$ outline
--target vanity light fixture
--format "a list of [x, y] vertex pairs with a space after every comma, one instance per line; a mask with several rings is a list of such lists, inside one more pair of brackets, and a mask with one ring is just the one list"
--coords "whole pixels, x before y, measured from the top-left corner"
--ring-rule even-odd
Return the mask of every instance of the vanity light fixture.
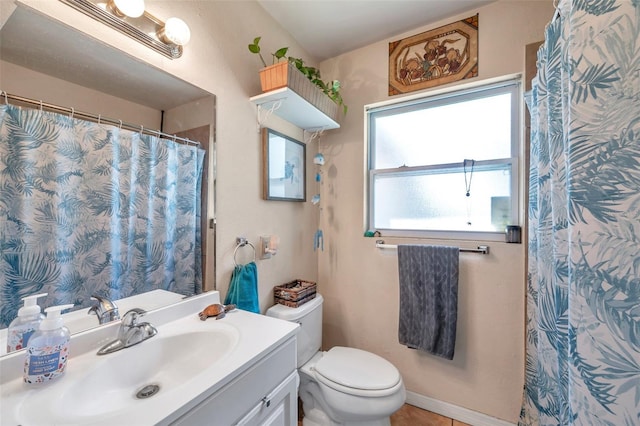
[[190, 40], [191, 34], [189, 27], [183, 20], [174, 17], [167, 19], [165, 23], [145, 10], [144, 0], [59, 0], [92, 18], [124, 34], [159, 53], [171, 59], [176, 59], [182, 56], [184, 45]]
[[109, 0], [108, 5], [115, 15], [121, 18], [127, 16], [133, 18], [138, 18], [144, 14], [145, 8], [144, 0]]
[[188, 25], [182, 20], [176, 17], [172, 17], [166, 20], [164, 25], [157, 33], [159, 39], [166, 43], [170, 43], [182, 46], [189, 42], [191, 34]]

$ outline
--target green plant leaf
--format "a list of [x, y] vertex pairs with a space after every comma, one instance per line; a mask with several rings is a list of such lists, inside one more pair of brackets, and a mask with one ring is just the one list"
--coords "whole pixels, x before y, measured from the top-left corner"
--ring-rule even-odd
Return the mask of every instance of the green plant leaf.
[[260, 39], [261, 41], [261, 37], [255, 37], [253, 43], [248, 45], [248, 47], [249, 51], [255, 54], [258, 54], [262, 63], [265, 67], [267, 66], [265, 61], [260, 52], [261, 50], [259, 44]]
[[255, 37], [253, 43], [248, 45], [248, 49], [253, 53], [260, 53], [260, 48], [259, 43], [261, 39], [261, 37]]
[[288, 50], [288, 47], [284, 47], [279, 49], [272, 55], [276, 58], [279, 59], [284, 58]]

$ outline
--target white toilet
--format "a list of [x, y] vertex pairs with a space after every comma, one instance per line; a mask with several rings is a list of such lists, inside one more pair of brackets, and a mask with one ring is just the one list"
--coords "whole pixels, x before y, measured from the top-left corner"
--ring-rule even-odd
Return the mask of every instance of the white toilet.
[[390, 426], [390, 415], [401, 407], [405, 400], [405, 388], [399, 372], [394, 366], [383, 358], [371, 353], [358, 349], [342, 347], [335, 347], [326, 352], [320, 352], [322, 329], [322, 311], [323, 297], [318, 294], [316, 298], [295, 309], [281, 305], [275, 305], [267, 310], [267, 316], [300, 323], [301, 328], [297, 336], [297, 364], [300, 377], [299, 395], [303, 402], [305, 416], [303, 422], [303, 426]]

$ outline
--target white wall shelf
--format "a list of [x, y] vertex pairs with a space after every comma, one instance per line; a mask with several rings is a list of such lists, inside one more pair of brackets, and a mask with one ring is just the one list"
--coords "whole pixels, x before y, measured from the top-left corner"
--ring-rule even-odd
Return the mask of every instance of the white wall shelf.
[[261, 110], [270, 111], [273, 107], [273, 113], [302, 129], [307, 130], [326, 130], [339, 128], [340, 124], [328, 116], [302, 97], [288, 87], [285, 87], [251, 97], [250, 101], [258, 107], [259, 118]]

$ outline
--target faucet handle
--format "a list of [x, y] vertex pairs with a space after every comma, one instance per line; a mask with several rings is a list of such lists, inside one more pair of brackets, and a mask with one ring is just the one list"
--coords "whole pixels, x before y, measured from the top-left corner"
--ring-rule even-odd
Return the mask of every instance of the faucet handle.
[[118, 309], [116, 304], [108, 298], [94, 294], [90, 297], [98, 302], [98, 303], [92, 306], [92, 309], [89, 311], [96, 311], [100, 310], [104, 312]]
[[122, 319], [122, 326], [132, 327], [136, 326], [139, 318], [146, 314], [146, 310], [139, 308], [133, 308], [125, 313]]
[[90, 314], [94, 314], [98, 317], [100, 324], [104, 324], [108, 322], [120, 319], [118, 307], [114, 302], [107, 298], [95, 294], [90, 297], [98, 302], [91, 306], [87, 313]]

